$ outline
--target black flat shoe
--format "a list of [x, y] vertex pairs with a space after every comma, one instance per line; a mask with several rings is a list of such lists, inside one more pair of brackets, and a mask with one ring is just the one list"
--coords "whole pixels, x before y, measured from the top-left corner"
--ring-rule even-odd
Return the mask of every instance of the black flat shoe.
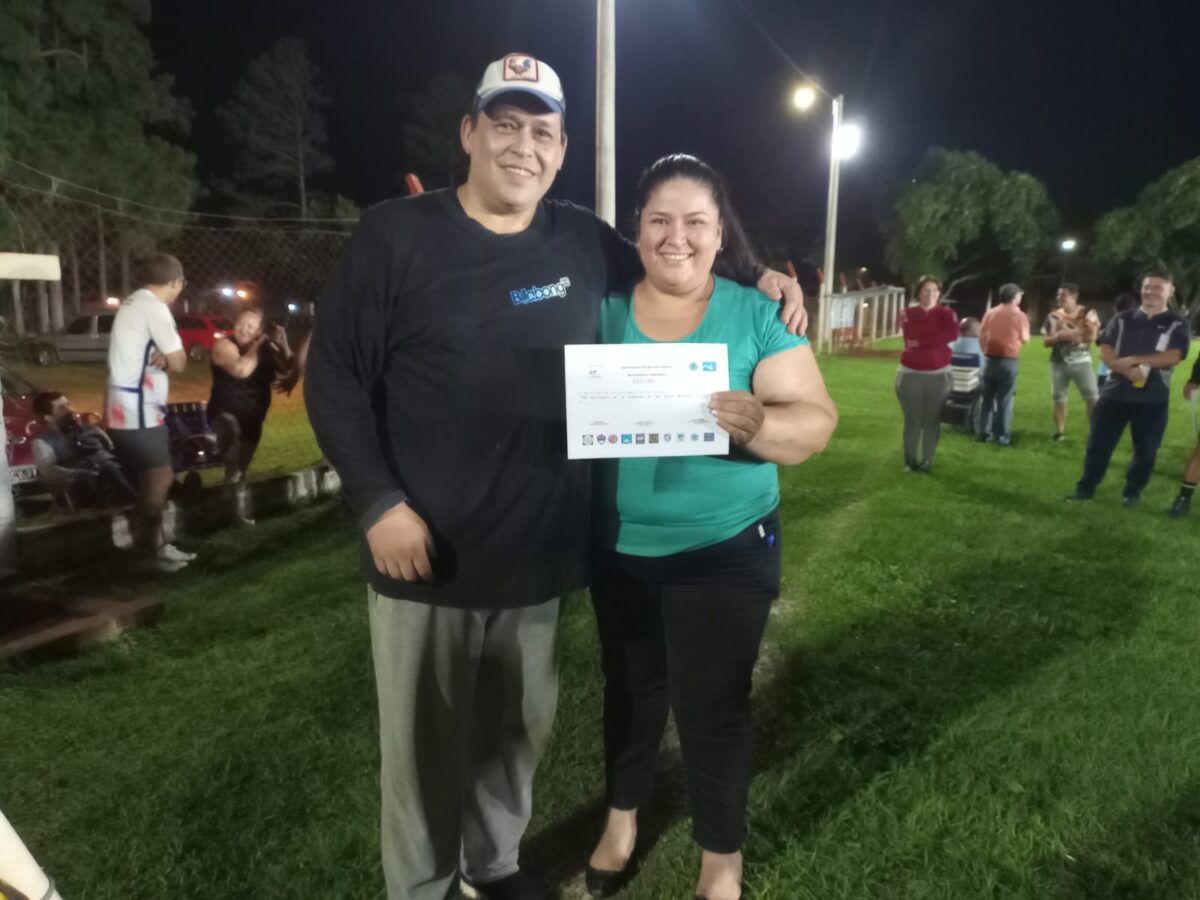
[[585, 885], [588, 895], [599, 900], [609, 897], [618, 892], [624, 885], [629, 875], [629, 867], [619, 870], [599, 870], [588, 864], [585, 868]]

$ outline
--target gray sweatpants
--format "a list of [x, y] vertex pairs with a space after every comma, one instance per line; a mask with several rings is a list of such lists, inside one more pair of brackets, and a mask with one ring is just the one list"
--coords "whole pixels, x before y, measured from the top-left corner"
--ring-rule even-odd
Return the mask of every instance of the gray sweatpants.
[[952, 373], [948, 370], [943, 372], [902, 371], [897, 374], [896, 391], [904, 415], [904, 432], [903, 441], [906, 464], [912, 467], [931, 463], [940, 437], [940, 412], [952, 388]]
[[530, 819], [533, 775], [548, 741], [556, 709], [558, 685], [556, 649], [559, 599], [515, 610], [460, 610], [383, 597], [368, 588], [369, 617], [380, 714], [382, 857], [388, 900], [442, 900], [453, 895], [459, 871], [474, 881], [491, 881], [517, 872], [519, 843]]

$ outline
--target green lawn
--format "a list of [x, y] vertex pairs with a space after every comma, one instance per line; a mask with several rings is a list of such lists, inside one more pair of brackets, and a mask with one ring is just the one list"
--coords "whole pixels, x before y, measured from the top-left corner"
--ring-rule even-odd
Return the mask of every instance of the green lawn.
[[[1200, 605], [1193, 570], [1200, 520], [1169, 521], [1164, 514], [1191, 443], [1187, 410], [1178, 398], [1157, 474], [1138, 510], [1119, 506], [1119, 486], [1128, 440], [1092, 504], [1062, 502], [1080, 472], [1084, 435], [1076, 397], [1065, 443], [1052, 444], [1045, 350], [1029, 348], [1019, 383], [1014, 450], [945, 434], [932, 476], [903, 474], [892, 358], [832, 359], [822, 363], [843, 420], [828, 452], [784, 474], [785, 583], [768, 635], [756, 689], [758, 747], [747, 851], [747, 896], [761, 900], [893, 898], [1200, 898]], [[56, 877], [67, 899], [383, 897], [377, 857], [376, 726], [364, 604], [346, 515], [327, 505], [198, 542], [202, 561], [160, 588], [169, 605], [163, 621], [77, 659], [0, 676], [0, 805]], [[599, 823], [602, 785], [598, 665], [591, 610], [581, 597], [569, 605], [563, 623], [563, 689], [555, 740], [539, 775], [525, 858], [573, 897]], [[685, 815], [677, 751], [666, 748], [656, 803], [643, 814], [643, 864], [628, 898], [690, 898], [697, 860]]]

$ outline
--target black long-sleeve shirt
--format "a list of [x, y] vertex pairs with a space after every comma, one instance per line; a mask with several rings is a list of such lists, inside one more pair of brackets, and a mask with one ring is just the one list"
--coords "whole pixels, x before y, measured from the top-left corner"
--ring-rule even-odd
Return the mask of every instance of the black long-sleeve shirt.
[[[529, 228], [514, 235], [496, 235], [465, 215], [453, 191], [437, 191], [377, 205], [363, 216], [320, 303], [307, 365], [306, 402], [318, 443], [341, 477], [346, 495], [363, 531], [363, 571], [374, 588], [386, 596], [465, 608], [505, 608], [536, 604], [583, 584], [589, 521], [590, 480], [587, 462], [566, 460], [563, 344], [594, 342], [598, 306], [608, 287], [626, 284], [641, 270], [635, 249], [591, 212], [568, 203], [542, 201]], [[375, 570], [364, 533], [387, 510], [406, 500], [431, 528], [436, 546], [433, 584], [396, 581]]]

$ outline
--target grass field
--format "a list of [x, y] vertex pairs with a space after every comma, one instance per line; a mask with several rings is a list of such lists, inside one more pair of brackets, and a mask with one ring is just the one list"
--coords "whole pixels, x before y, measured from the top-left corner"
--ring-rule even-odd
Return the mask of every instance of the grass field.
[[[759, 900], [1200, 898], [1200, 613], [1194, 568], [1200, 520], [1170, 521], [1164, 515], [1191, 441], [1187, 411], [1178, 397], [1156, 476], [1138, 509], [1121, 508], [1118, 491], [1128, 440], [1092, 504], [1063, 503], [1079, 473], [1085, 433], [1075, 397], [1066, 442], [1052, 445], [1045, 350], [1028, 349], [1018, 385], [1015, 448], [1007, 450], [946, 433], [932, 475], [903, 474], [892, 358], [831, 359], [822, 364], [841, 411], [841, 426], [826, 454], [783, 474], [785, 585], [769, 629], [756, 686], [757, 749], [747, 848], [746, 896]], [[377, 845], [376, 725], [364, 602], [346, 515], [327, 504], [197, 543], [202, 560], [160, 589], [169, 606], [162, 622], [74, 660], [0, 675], [0, 804], [71, 899], [383, 897]], [[602, 786], [597, 649], [590, 606], [579, 597], [567, 607], [562, 627], [563, 690], [554, 742], [539, 774], [525, 860], [571, 897], [581, 896], [580, 872], [600, 825]], [[686, 817], [677, 752], [667, 747], [654, 805], [643, 812], [641, 871], [625, 895], [632, 898], [690, 898], [697, 861]]]

